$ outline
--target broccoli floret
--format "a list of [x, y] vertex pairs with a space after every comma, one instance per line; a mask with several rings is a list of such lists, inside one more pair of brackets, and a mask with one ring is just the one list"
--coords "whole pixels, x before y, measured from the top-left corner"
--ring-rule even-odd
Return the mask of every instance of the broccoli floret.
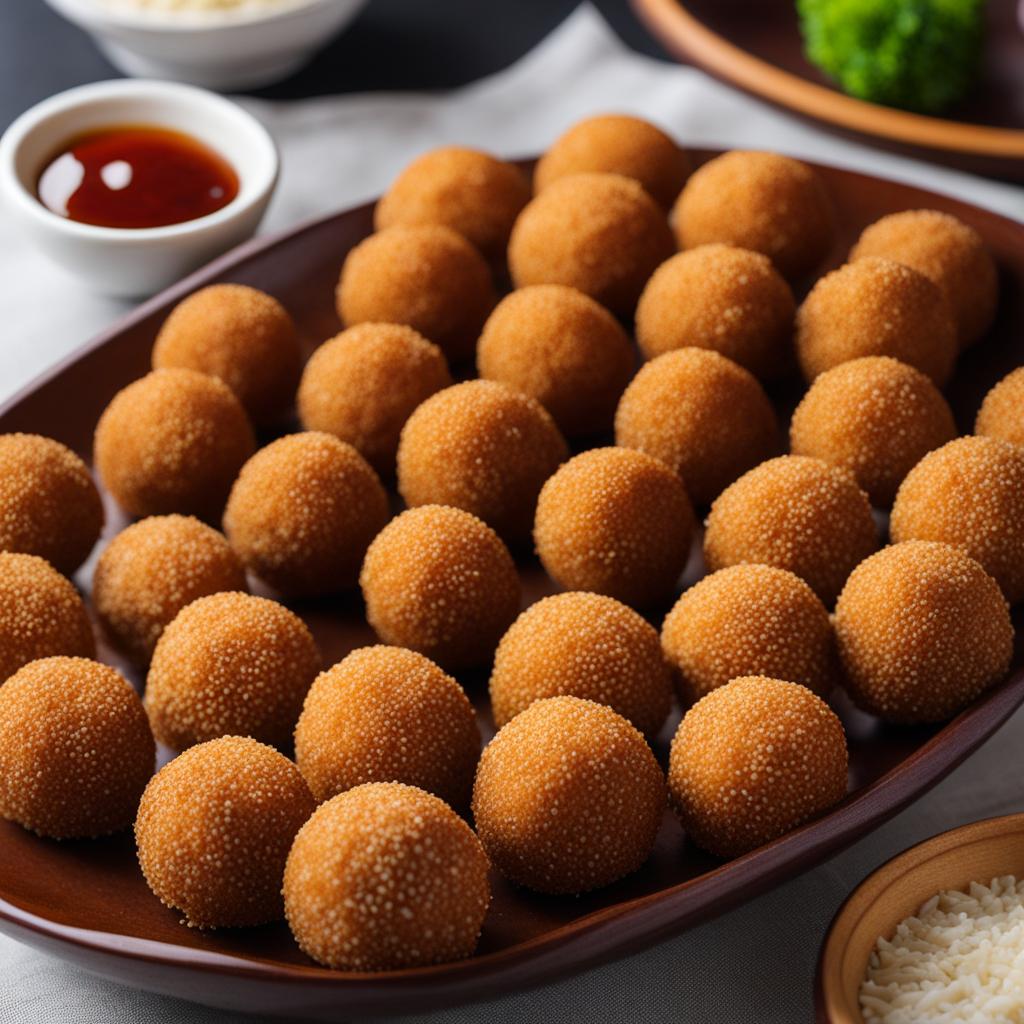
[[982, 49], [984, 0], [796, 0], [808, 59], [838, 83], [847, 94], [872, 102], [927, 113], [938, 113], [965, 95], [975, 77]]

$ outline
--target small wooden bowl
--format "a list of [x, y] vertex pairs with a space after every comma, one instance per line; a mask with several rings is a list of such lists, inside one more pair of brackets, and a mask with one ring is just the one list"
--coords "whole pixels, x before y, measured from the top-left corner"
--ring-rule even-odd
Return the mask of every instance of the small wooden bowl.
[[1024, 813], [982, 820], [938, 835], [894, 857], [866, 878], [843, 903], [828, 930], [819, 960], [815, 988], [816, 1019], [821, 1024], [863, 1024], [858, 998], [859, 986], [865, 975], [869, 956], [879, 935], [891, 936], [899, 922], [911, 915], [940, 890], [963, 890], [973, 881], [987, 885], [993, 878], [1005, 875], [1024, 876]]

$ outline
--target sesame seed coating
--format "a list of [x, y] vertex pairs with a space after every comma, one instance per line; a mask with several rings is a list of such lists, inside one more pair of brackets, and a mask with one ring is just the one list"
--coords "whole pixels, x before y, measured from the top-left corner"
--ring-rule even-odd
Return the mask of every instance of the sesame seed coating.
[[859, 707], [892, 722], [926, 722], [946, 720], [1004, 676], [1010, 665], [1014, 633], [1007, 604], [997, 584], [977, 562], [952, 545], [927, 541], [911, 541], [890, 545], [864, 561], [851, 575], [836, 605], [835, 628], [848, 691]]
[[274, 601], [241, 593], [222, 593], [200, 598], [184, 608], [164, 630], [154, 652], [147, 678], [145, 703], [156, 738], [177, 751], [225, 735], [249, 736], [279, 747], [288, 747], [307, 692], [322, 665], [320, 654], [308, 628], [298, 616]]
[[427, 505], [408, 510], [391, 521], [369, 547], [360, 578], [368, 621], [382, 642], [418, 651], [449, 670], [489, 664], [498, 641], [519, 612], [520, 582], [512, 557], [496, 533], [478, 518], [458, 508]]
[[321, 805], [300, 831], [287, 861], [284, 883], [285, 910], [290, 928], [303, 951], [322, 964], [339, 969], [375, 971], [422, 966], [465, 958], [474, 952], [490, 899], [487, 857], [472, 829], [441, 800], [412, 786], [395, 783], [374, 783], [357, 787]]
[[547, 573], [565, 589], [598, 592], [636, 607], [649, 607], [669, 600], [687, 560], [696, 525], [692, 507], [679, 476], [654, 456], [624, 448], [599, 448], [582, 453], [569, 460], [546, 482], [538, 500], [534, 536], [537, 552]]
[[827, 695], [835, 683], [837, 672], [832, 624], [823, 603], [805, 581], [788, 571], [760, 564], [743, 564], [723, 569], [706, 576], [684, 593], [663, 622], [661, 640], [665, 655], [676, 671], [683, 706], [695, 703], [708, 693], [741, 676], [762, 675], [801, 684], [819, 695]]
[[244, 465], [232, 489], [224, 515], [224, 528], [231, 545], [248, 569], [281, 594], [295, 597], [337, 592], [354, 586], [368, 544], [389, 519], [388, 498], [378, 476], [354, 447], [324, 432], [305, 432], [282, 437], [259, 451]]
[[730, 245], [708, 244], [675, 255], [659, 267], [646, 284], [636, 310], [636, 337], [641, 350], [648, 359], [679, 348], [691, 346], [716, 351], [740, 364], [763, 381], [783, 375], [793, 361], [792, 337], [795, 308], [794, 296], [786, 280], [778, 273], [766, 255]]
[[296, 761], [318, 802], [365, 783], [399, 781], [433, 793], [457, 809], [467, 808], [482, 741], [473, 708], [460, 685], [425, 656], [403, 648], [380, 645], [355, 650], [316, 679], [308, 693], [295, 732]]
[[796, 320], [796, 350], [804, 376], [810, 383], [820, 374], [844, 362], [866, 356], [891, 356], [924, 372], [940, 387], [950, 378], [957, 351], [955, 328], [949, 307], [937, 285], [919, 272], [887, 258], [873, 257], [849, 263], [820, 278], [798, 310]]
[[774, 409], [757, 379], [748, 371], [716, 351], [687, 347], [663, 354], [642, 367], [621, 397], [615, 419], [615, 442], [622, 447], [638, 449], [656, 457], [680, 475], [691, 499], [698, 505], [706, 505], [738, 477], [773, 454], [778, 448], [779, 431]]
[[353, 446], [382, 477], [393, 477], [401, 429], [412, 412], [427, 398], [453, 383], [442, 350], [407, 325], [365, 322], [345, 330], [319, 347], [307, 363], [298, 391], [298, 410], [305, 429], [329, 433]]
[[1009, 374], [997, 383], [987, 394], [978, 413], [975, 426], [975, 433], [1000, 439], [1024, 447], [1024, 366]]
[[93, 578], [92, 601], [98, 617], [113, 640], [141, 664], [148, 661], [163, 630], [186, 605], [201, 597], [224, 591], [243, 591], [248, 588], [244, 568], [222, 534], [194, 518], [173, 515], [147, 518], [131, 525], [113, 538], [98, 560]]
[[791, 455], [768, 460], [739, 478], [715, 500], [707, 520], [704, 541], [704, 558], [711, 571], [746, 563], [759, 563], [789, 570], [805, 580], [828, 608], [832, 606], [852, 568], [878, 548], [878, 537], [868, 498], [847, 472], [814, 458]]
[[803, 162], [775, 153], [733, 150], [711, 160], [694, 172], [676, 203], [671, 216], [680, 247], [688, 250], [708, 243], [726, 243], [767, 255], [785, 278], [794, 279], [814, 269], [826, 255], [833, 237], [833, 216], [830, 199], [817, 172]]
[[0, 687], [0, 816], [44, 836], [59, 839], [97, 837], [129, 827], [134, 817], [139, 800], [155, 766], [155, 745], [142, 705], [129, 683], [115, 669], [81, 657], [48, 657], [26, 664]]
[[395, 225], [370, 236], [350, 251], [342, 269], [336, 295], [337, 310], [345, 327], [365, 322], [390, 322], [408, 325], [436, 343], [452, 362], [470, 357], [481, 328], [497, 299], [490, 270], [482, 255], [460, 234], [439, 224]]
[[474, 786], [473, 812], [479, 839], [499, 871], [517, 884], [544, 893], [579, 893], [606, 886], [639, 868], [651, 853], [666, 803], [665, 776], [641, 733], [609, 707], [572, 696], [559, 696], [537, 701], [503, 727], [483, 751]]
[[892, 541], [919, 540], [940, 541], [957, 546], [977, 561], [999, 584], [1010, 605], [1024, 599], [1024, 449], [991, 437], [961, 437], [926, 455], [907, 475], [897, 494], [889, 524]]
[[904, 477], [924, 455], [956, 437], [956, 428], [949, 405], [929, 378], [918, 370], [887, 356], [869, 356], [845, 362], [818, 376], [795, 411], [789, 431], [792, 454], [812, 456], [849, 471], [876, 506], [890, 506]]
[[822, 699], [800, 684], [759, 676], [743, 676], [707, 694], [685, 714], [672, 744], [668, 780], [670, 799], [691, 841], [719, 857], [737, 857], [782, 835], [841, 800], [846, 795], [848, 758], [844, 729], [838, 717]]
[[659, 264], [671, 255], [675, 245], [663, 211], [638, 182], [617, 174], [586, 173], [557, 179], [527, 205], [515, 223], [509, 245], [509, 268], [516, 287], [544, 284], [560, 284], [577, 288], [620, 316], [631, 315], [647, 280]]
[[138, 860], [148, 886], [166, 907], [180, 911], [189, 927], [210, 928], [252, 926], [282, 919], [284, 910], [281, 890], [287, 856], [297, 833], [317, 805], [296, 766], [279, 752], [250, 738], [227, 736], [197, 745], [172, 760], [153, 777], [142, 798], [135, 826]]
[[69, 449], [55, 440], [31, 434], [13, 433], [0, 436], [0, 552], [17, 552], [41, 556], [66, 575], [73, 573], [88, 556], [98, 538], [104, 522], [102, 503], [85, 463]]
[[236, 474], [256, 448], [253, 432], [244, 410], [230, 388], [219, 379], [187, 369], [159, 369], [121, 389], [106, 408], [95, 430], [94, 452], [96, 469], [106, 488], [129, 514], [136, 517], [171, 513], [194, 514], [208, 521], [218, 519]]
[[449, 387], [426, 400], [410, 417], [402, 431], [397, 460], [398, 489], [409, 507], [433, 504], [453, 506], [471, 512], [496, 530], [508, 543], [518, 545], [528, 542], [539, 489], [568, 456], [568, 448], [550, 414], [534, 399], [494, 380], [471, 380]]
[[635, 359], [632, 344], [617, 320], [598, 303], [578, 290], [562, 285], [538, 285], [514, 290], [497, 305], [485, 325], [477, 347], [477, 365], [481, 377], [503, 383], [537, 399], [568, 436], [580, 436], [610, 430], [617, 401], [633, 373]]
[[233, 391], [253, 421], [258, 424], [272, 423], [289, 410], [301, 370], [301, 353], [295, 325], [284, 307], [273, 297], [256, 289], [236, 284], [217, 284], [199, 290], [177, 304], [160, 329], [152, 353], [153, 368], [188, 368], [219, 378]]

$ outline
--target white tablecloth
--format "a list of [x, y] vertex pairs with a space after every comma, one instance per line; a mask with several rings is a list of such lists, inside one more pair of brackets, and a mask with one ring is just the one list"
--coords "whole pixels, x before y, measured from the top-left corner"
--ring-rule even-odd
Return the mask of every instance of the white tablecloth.
[[[244, 101], [271, 129], [283, 150], [283, 176], [264, 228], [273, 231], [308, 216], [362, 201], [378, 193], [407, 160], [424, 149], [444, 143], [474, 144], [511, 157], [539, 152], [576, 118], [609, 110], [635, 112], [654, 120], [688, 144], [772, 148], [930, 187], [1020, 218], [1024, 215], [1024, 191], [885, 154], [825, 134], [713, 82], [700, 72], [652, 61], [626, 49], [586, 3], [535, 51], [506, 71], [452, 93], [349, 96], [286, 104]], [[862, 876], [892, 854], [938, 831], [977, 818], [1024, 808], [1019, 768], [1024, 732], [1024, 711], [979, 753], [911, 809], [833, 861], [740, 909], [650, 951], [536, 991], [417, 1020], [481, 1024], [504, 1020], [614, 1022], [741, 1024], [793, 1024], [811, 1019], [811, 982], [820, 939], [836, 907]], [[0, 401], [122, 313], [122, 304], [88, 294], [21, 241], [7, 219], [0, 220]], [[0, 936], [0, 1024], [209, 1024], [251, 1020], [105, 983]]]

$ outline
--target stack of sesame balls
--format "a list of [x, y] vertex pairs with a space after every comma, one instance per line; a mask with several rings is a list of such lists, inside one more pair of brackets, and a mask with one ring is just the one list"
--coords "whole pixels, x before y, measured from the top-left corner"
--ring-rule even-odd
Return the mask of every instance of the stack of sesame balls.
[[[575, 125], [543, 156], [532, 176], [483, 152], [453, 146], [424, 154], [403, 171], [376, 207], [376, 231], [347, 254], [335, 294], [342, 330], [305, 361], [297, 327], [278, 299], [237, 283], [209, 286], [180, 302], [157, 335], [151, 372], [115, 395], [96, 426], [93, 465], [105, 490], [134, 522], [102, 547], [85, 601], [70, 579], [96, 546], [105, 518], [98, 490], [84, 461], [57, 441], [17, 433], [0, 437], [0, 815], [48, 838], [90, 837], [134, 826], [141, 869], [154, 894], [195, 928], [246, 926], [285, 918], [302, 950], [327, 967], [371, 972], [447, 961], [472, 954], [488, 911], [491, 869], [537, 893], [574, 894], [614, 883], [646, 862], [670, 803], [691, 842], [720, 857], [741, 856], [827, 810], [848, 791], [844, 726], [827, 701], [840, 686], [861, 709], [895, 724], [946, 720], [1006, 674], [1012, 653], [1009, 605], [1024, 599], [1024, 368], [997, 384], [982, 403], [974, 435], [959, 438], [943, 392], [960, 351], [982, 339], [997, 310], [994, 260], [974, 230], [944, 212], [907, 210], [868, 226], [843, 265], [813, 281], [835, 252], [832, 201], [814, 169], [780, 154], [733, 151], [699, 166], [659, 128], [633, 117], [599, 116]], [[308, 601], [359, 589], [378, 645], [355, 649], [328, 668], [302, 613]], [[97, 657], [92, 625], [146, 673], [144, 698]], [[535, 554], [558, 592], [524, 608], [520, 570]], [[800, 373], [809, 386], [792, 416], [786, 451], [775, 396]], [[465, 687], [489, 670], [487, 744]], [[707, 573], [685, 588], [680, 583], [698, 541]], [[674, 701], [684, 710], [665, 761], [665, 730]], [[179, 753], [154, 775], [156, 742]], [[891, 509], [888, 545], [882, 547], [877, 512]]]

